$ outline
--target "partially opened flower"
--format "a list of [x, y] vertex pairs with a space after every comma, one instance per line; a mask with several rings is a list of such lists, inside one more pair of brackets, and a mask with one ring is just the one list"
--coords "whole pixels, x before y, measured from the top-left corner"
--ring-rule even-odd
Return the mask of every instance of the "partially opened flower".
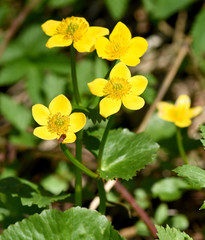
[[98, 38], [96, 42], [96, 50], [99, 57], [112, 61], [116, 59], [118, 59], [122, 62], [129, 66], [135, 66], [140, 63], [140, 58], [146, 51], [148, 47], [148, 43], [147, 42], [144, 38], [140, 37], [136, 37], [132, 38], [130, 30], [128, 29], [126, 25], [121, 22], [118, 22], [109, 37], [109, 41], [107, 38], [103, 37]]
[[133, 110], [137, 110], [143, 107], [145, 102], [143, 98], [138, 96], [143, 93], [146, 87], [148, 82], [145, 77], [140, 75], [132, 77], [129, 69], [125, 64], [121, 62], [116, 65], [111, 71], [109, 76], [110, 80], [102, 79], [103, 78], [98, 78], [87, 84], [92, 94], [100, 97], [105, 96], [100, 102], [100, 114], [105, 118], [113, 114], [118, 112], [120, 109], [122, 104], [127, 108]]
[[79, 52], [90, 52], [94, 50], [95, 49], [95, 45], [96, 39], [102, 36], [107, 35], [109, 34], [109, 30], [107, 28], [99, 27], [90, 27], [88, 22], [87, 22], [85, 18], [81, 17], [76, 17], [72, 16], [64, 19], [61, 21], [49, 20], [47, 21], [41, 26], [44, 32], [49, 36], [51, 36], [45, 45], [49, 48], [58, 47], [64, 47], [69, 46], [73, 43], [75, 49]]
[[41, 104], [37, 104], [32, 107], [32, 114], [36, 122], [41, 126], [34, 129], [33, 134], [38, 137], [42, 139], [48, 140], [57, 139], [64, 143], [71, 143], [75, 141], [76, 137], [75, 133], [82, 129], [86, 122], [86, 116], [82, 113], [76, 112], [71, 114], [72, 108], [70, 101], [62, 94], [53, 99], [49, 105], [49, 108], [48, 108]]
[[192, 122], [191, 119], [195, 117], [201, 113], [202, 111], [202, 107], [200, 106], [195, 107], [190, 109], [191, 101], [188, 95], [180, 95], [177, 99], [175, 105], [170, 103], [164, 102], [159, 102], [157, 107], [158, 109], [158, 116], [162, 119], [170, 122], [174, 122], [176, 126], [181, 127], [181, 128], [190, 126]]

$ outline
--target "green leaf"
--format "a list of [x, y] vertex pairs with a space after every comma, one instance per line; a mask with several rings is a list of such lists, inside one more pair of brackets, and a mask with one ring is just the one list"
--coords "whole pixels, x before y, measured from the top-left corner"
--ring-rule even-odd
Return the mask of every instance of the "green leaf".
[[1, 60], [1, 64], [6, 65], [4, 64], [8, 64], [12, 62], [13, 62], [12, 65], [16, 61], [20, 59], [25, 55], [24, 51], [21, 47], [21, 46], [18, 42], [17, 40], [13, 41], [12, 41], [7, 47], [3, 53]]
[[64, 212], [60, 212], [54, 209], [52, 210], [44, 210], [40, 215], [36, 214], [22, 221], [10, 226], [0, 237], [0, 240], [10, 240], [8, 239], [17, 240], [47, 240], [51, 239], [60, 240], [92, 240], [124, 240], [111, 225], [107, 218], [96, 211], [89, 210], [84, 208], [77, 207], [68, 210]]
[[136, 230], [138, 235], [141, 236], [145, 237], [150, 236], [150, 232], [149, 229], [148, 229], [146, 224], [141, 220], [140, 220], [136, 223], [135, 227], [136, 225]]
[[158, 226], [156, 225], [157, 230], [158, 232], [157, 234], [159, 238], [159, 240], [193, 240], [192, 238], [185, 233], [183, 232], [181, 232], [175, 228], [170, 228], [167, 224], [166, 228], [162, 227], [163, 226]]
[[23, 131], [24, 130], [30, 125], [32, 117], [31, 112], [31, 111], [22, 105], [18, 104], [8, 96], [4, 94], [0, 94], [0, 103], [1, 101], [0, 107], [0, 111], [4, 117], [18, 129]]
[[141, 96], [144, 98], [146, 103], [151, 104], [152, 104], [152, 103], [154, 100], [156, 96], [156, 92], [155, 88], [154, 88], [157, 83], [157, 80], [155, 76], [151, 74], [146, 74], [144, 75], [148, 80], [148, 85], [145, 90]]
[[24, 179], [11, 177], [7, 177], [9, 178], [1, 179], [0, 182], [0, 192], [2, 193], [11, 195], [13, 197], [19, 197], [23, 206], [30, 206], [34, 204], [38, 206], [40, 208], [45, 207], [54, 202], [65, 199], [65, 198], [69, 197], [70, 194], [53, 195], [50, 193], [46, 191], [41, 187], [35, 184]]
[[47, 74], [43, 82], [43, 90], [45, 94], [46, 98], [46, 103], [49, 104], [51, 100], [55, 97], [60, 94], [64, 94], [65, 92], [66, 79], [67, 80], [65, 77], [60, 77], [59, 75], [53, 74]]
[[200, 126], [201, 134], [202, 138], [201, 141], [205, 149], [205, 124], [204, 126]]
[[162, 224], [167, 220], [168, 216], [168, 208], [167, 204], [163, 203], [161, 203], [157, 208], [155, 212], [155, 214], [154, 218], [156, 222], [156, 223], [161, 225]]
[[101, 165], [100, 176], [106, 180], [116, 178], [121, 178], [127, 180], [131, 178], [136, 175], [136, 171], [142, 170], [145, 166], [153, 161], [157, 151], [159, 147], [157, 143], [156, 143], [144, 133], [136, 134], [131, 132], [127, 129], [119, 129], [115, 130], [110, 130], [105, 146], [102, 159]]
[[17, 133], [15, 132], [10, 134], [9, 137], [9, 142], [17, 146], [27, 146], [32, 147], [36, 146], [37, 139], [33, 134], [33, 133], [22, 131], [21, 131]]
[[205, 209], [205, 200], [202, 206], [201, 206], [199, 210]]
[[182, 194], [186, 189], [190, 189], [190, 186], [182, 179], [180, 179], [176, 177], [171, 177], [169, 178], [168, 178], [160, 180], [153, 185], [151, 190], [153, 194], [154, 197], [158, 197], [163, 201], [173, 201], [179, 199], [182, 195]]
[[190, 165], [184, 165], [179, 167], [178, 167], [172, 171], [176, 172], [179, 176], [180, 176], [185, 178], [189, 184], [195, 188], [204, 188], [205, 186], [205, 170], [202, 169], [196, 166]]
[[42, 73], [37, 67], [33, 66], [28, 69], [26, 85], [27, 93], [28, 91], [31, 100], [33, 104], [38, 103], [43, 103], [43, 99], [41, 93], [42, 89], [43, 75]]
[[180, 10], [184, 9], [185, 8], [193, 2], [196, 0], [165, 0], [144, 0], [142, 1], [145, 8], [155, 19], [166, 19]]
[[[165, 121], [159, 118], [157, 114], [155, 112], [151, 118], [148, 123], [147, 128], [146, 126], [145, 132], [151, 136], [155, 141], [159, 141], [163, 139], [168, 139], [172, 137], [176, 132], [176, 128], [174, 124], [170, 122]], [[166, 131], [163, 130], [166, 129]]]
[[125, 14], [128, 8], [129, 4], [129, 0], [105, 0], [105, 3], [108, 10], [113, 19], [117, 21], [121, 19]]
[[25, 76], [30, 66], [31, 65], [29, 61], [25, 59], [21, 59], [17, 61], [15, 61], [9, 64], [2, 68], [1, 72], [0, 73], [0, 86], [10, 85], [15, 83]]
[[150, 202], [148, 196], [148, 195], [144, 189], [142, 188], [137, 188], [134, 192], [135, 199], [141, 208], [145, 209], [149, 207], [150, 206]]
[[189, 224], [189, 222], [186, 216], [182, 214], [178, 214], [174, 216], [171, 219], [171, 223], [170, 223], [172, 227], [175, 227], [180, 230], [186, 230], [188, 228]]

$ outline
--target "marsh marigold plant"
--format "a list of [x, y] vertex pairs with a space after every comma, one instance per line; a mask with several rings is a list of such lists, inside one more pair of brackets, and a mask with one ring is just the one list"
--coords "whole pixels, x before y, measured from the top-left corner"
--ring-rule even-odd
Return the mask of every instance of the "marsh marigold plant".
[[105, 37], [101, 37], [96, 40], [96, 50], [99, 57], [112, 61], [117, 59], [129, 66], [135, 66], [140, 63], [140, 58], [146, 51], [148, 47], [148, 43], [147, 43], [146, 39], [145, 39], [141, 37], [136, 37], [132, 38], [130, 30], [128, 29], [126, 25], [121, 22], [118, 22], [116, 26], [114, 28], [108, 39]]
[[101, 97], [105, 96], [100, 102], [99, 109], [100, 107], [100, 114], [105, 118], [113, 114], [117, 113], [120, 109], [122, 104], [127, 108], [133, 110], [137, 110], [143, 107], [145, 103], [143, 98], [138, 96], [143, 93], [146, 87], [148, 82], [145, 77], [140, 75], [132, 77], [129, 69], [125, 64], [121, 62], [116, 65], [111, 71], [109, 77], [111, 79], [107, 80], [102, 78], [98, 78], [87, 84], [92, 94]]
[[82, 129], [86, 122], [86, 118], [84, 114], [79, 112], [71, 113], [72, 107], [70, 102], [65, 96], [61, 94], [53, 99], [49, 105], [49, 108], [48, 108], [41, 104], [37, 104], [32, 107], [32, 114], [36, 122], [41, 126], [34, 129], [33, 134], [38, 137], [45, 140], [60, 139], [62, 136], [62, 143], [71, 143], [75, 141], [76, 137], [75, 133]]
[[95, 49], [95, 45], [96, 39], [105, 35], [109, 35], [109, 31], [107, 28], [99, 27], [94, 27], [96, 26], [90, 27], [89, 24], [84, 17], [76, 17], [72, 16], [64, 19], [62, 21], [50, 20], [47, 21], [41, 26], [44, 32], [50, 37], [46, 44], [47, 48], [60, 47], [64, 47], [69, 46], [73, 43], [74, 48], [79, 52], [91, 52]]
[[173, 122], [176, 126], [181, 127], [181, 128], [190, 126], [192, 122], [191, 119], [195, 117], [201, 113], [203, 107], [199, 106], [192, 108], [190, 108], [191, 102], [189, 96], [185, 95], [180, 95], [177, 99], [175, 104], [168, 103], [163, 101], [158, 103], [157, 110], [158, 108], [158, 116], [162, 119], [171, 122]]

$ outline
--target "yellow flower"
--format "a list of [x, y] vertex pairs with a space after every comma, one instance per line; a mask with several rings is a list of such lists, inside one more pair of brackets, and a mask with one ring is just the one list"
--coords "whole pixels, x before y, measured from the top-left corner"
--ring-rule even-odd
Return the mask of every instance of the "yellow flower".
[[100, 97], [105, 96], [100, 102], [100, 114], [105, 118], [119, 111], [122, 103], [127, 108], [133, 110], [137, 110], [143, 107], [145, 102], [143, 98], [139, 97], [140, 94], [144, 92], [148, 82], [145, 77], [140, 75], [132, 77], [129, 69], [124, 63], [120, 62], [112, 69], [109, 76], [110, 80], [106, 80], [101, 78], [98, 78], [87, 84], [92, 94]]
[[140, 37], [136, 37], [132, 38], [130, 30], [128, 29], [126, 25], [121, 22], [118, 22], [109, 37], [109, 41], [107, 38], [103, 37], [98, 38], [96, 42], [96, 50], [99, 57], [112, 61], [113, 60], [118, 59], [122, 62], [129, 66], [135, 66], [140, 63], [140, 59], [139, 58], [144, 54], [148, 47], [148, 43], [147, 42], [144, 38]]
[[50, 103], [48, 108], [41, 104], [37, 104], [32, 107], [32, 114], [36, 122], [41, 126], [34, 129], [33, 134], [39, 138], [47, 140], [58, 139], [62, 138], [62, 143], [71, 143], [75, 141], [76, 137], [75, 132], [77, 132], [83, 128], [86, 122], [86, 116], [82, 113], [76, 112], [71, 114], [72, 108], [70, 101], [62, 94], [53, 99]]
[[174, 122], [176, 126], [183, 128], [183, 127], [187, 127], [192, 124], [191, 119], [192, 118], [193, 118], [200, 114], [202, 110], [202, 108], [203, 107], [199, 106], [192, 108], [190, 108], [191, 102], [189, 96], [185, 95], [180, 95], [176, 101], [175, 105], [165, 102], [159, 102], [157, 107], [159, 111], [158, 114], [158, 116], [162, 119], [170, 122]]
[[90, 52], [94, 50], [95, 49], [95, 45], [96, 39], [102, 36], [107, 35], [109, 34], [109, 30], [107, 28], [99, 27], [89, 27], [89, 23], [87, 22], [85, 18], [72, 16], [62, 20], [62, 21], [49, 20], [47, 21], [41, 26], [44, 32], [49, 36], [51, 36], [47, 42], [45, 46], [49, 48], [56, 47], [64, 47], [69, 46], [73, 43], [75, 49], [79, 52]]

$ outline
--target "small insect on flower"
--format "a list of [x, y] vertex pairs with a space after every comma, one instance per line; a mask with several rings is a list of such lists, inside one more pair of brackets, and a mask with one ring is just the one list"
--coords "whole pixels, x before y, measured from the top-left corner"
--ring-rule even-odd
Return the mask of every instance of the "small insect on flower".
[[42, 139], [47, 140], [58, 139], [59, 143], [71, 143], [75, 141], [76, 137], [75, 133], [82, 129], [86, 122], [86, 118], [84, 114], [79, 112], [71, 113], [72, 107], [70, 102], [65, 96], [61, 94], [53, 99], [49, 105], [49, 108], [48, 108], [41, 104], [37, 104], [32, 107], [32, 114], [36, 122], [41, 126], [34, 129], [33, 134], [38, 137]]
[[146, 87], [148, 82], [145, 77], [140, 75], [132, 77], [129, 69], [125, 64], [121, 62], [116, 65], [111, 71], [109, 76], [110, 80], [102, 79], [103, 78], [98, 78], [87, 84], [92, 94], [100, 97], [105, 96], [100, 102], [100, 114], [105, 118], [113, 114], [118, 112], [120, 109], [122, 104], [127, 108], [133, 110], [137, 110], [143, 107], [145, 103], [143, 98], [138, 96], [143, 93]]
[[112, 61], [116, 59], [118, 59], [122, 62], [129, 66], [135, 66], [140, 63], [140, 58], [146, 51], [148, 47], [148, 43], [147, 43], [146, 39], [145, 39], [141, 37], [136, 37], [132, 38], [130, 30], [128, 29], [126, 25], [121, 22], [118, 22], [109, 37], [109, 41], [106, 37], [101, 37], [96, 40], [96, 50], [99, 57]]
[[174, 122], [175, 125], [182, 128], [190, 126], [192, 122], [191, 119], [195, 117], [201, 113], [202, 111], [202, 107], [200, 106], [195, 107], [190, 109], [191, 101], [188, 95], [180, 95], [177, 99], [175, 105], [163, 101], [158, 103], [157, 110], [158, 108], [158, 116], [162, 119], [170, 122]]
[[50, 36], [50, 37], [46, 44], [46, 47], [50, 48], [57, 47], [64, 47], [69, 46], [73, 43], [74, 48], [79, 52], [91, 52], [95, 50], [95, 45], [96, 39], [105, 35], [109, 35], [109, 31], [107, 28], [99, 27], [90, 27], [88, 22], [87, 22], [85, 18], [81, 17], [76, 17], [72, 16], [64, 19], [61, 21], [49, 20], [47, 21], [41, 26], [46, 35]]

